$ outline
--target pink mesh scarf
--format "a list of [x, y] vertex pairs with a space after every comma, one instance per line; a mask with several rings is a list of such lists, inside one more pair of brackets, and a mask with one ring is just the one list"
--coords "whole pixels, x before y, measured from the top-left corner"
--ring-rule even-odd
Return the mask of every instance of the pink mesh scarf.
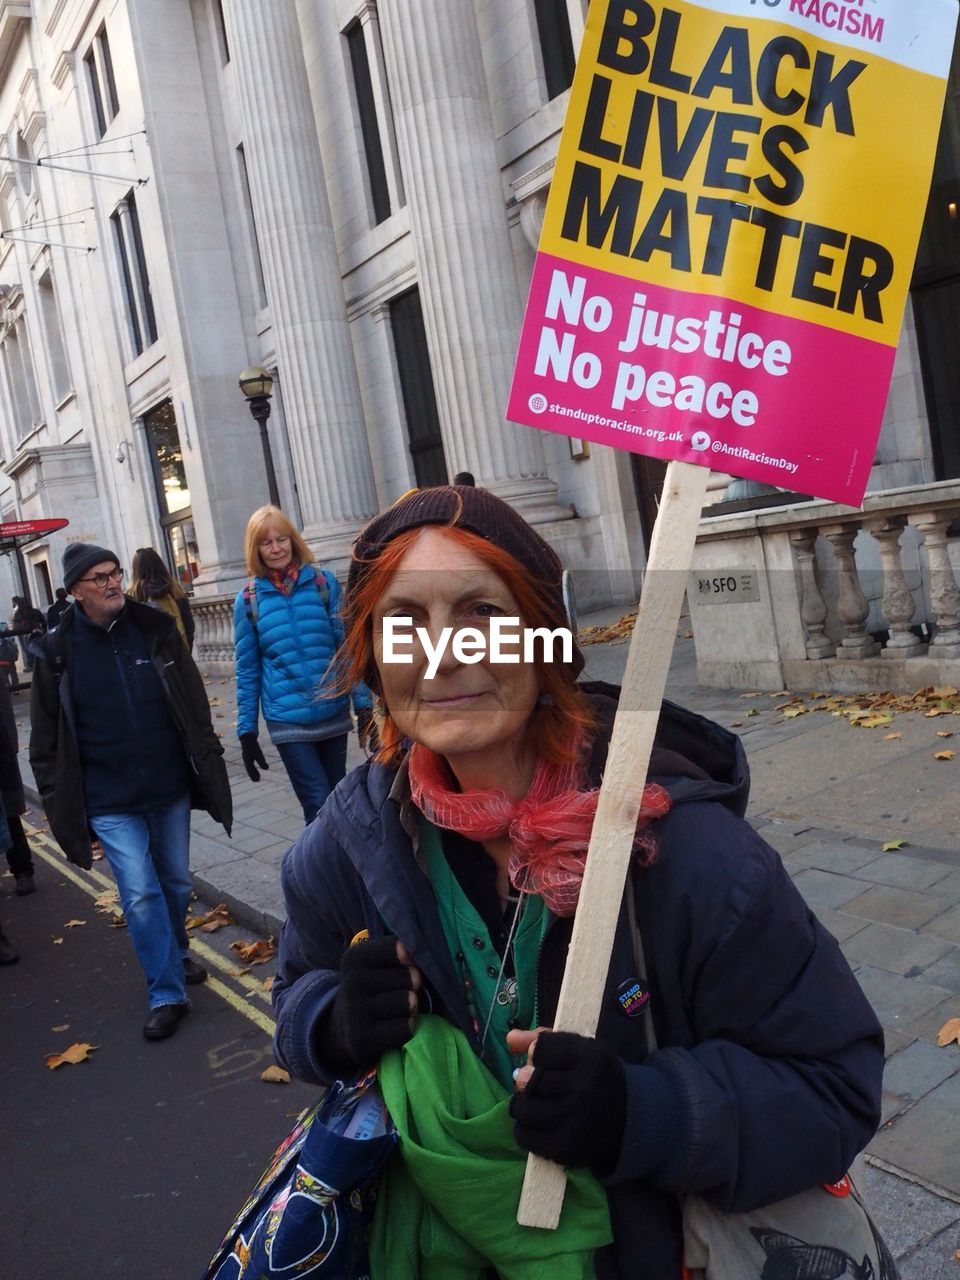
[[[409, 777], [413, 802], [432, 824], [478, 842], [508, 835], [513, 848], [507, 870], [514, 889], [540, 894], [556, 916], [572, 916], [576, 909], [599, 792], [578, 788], [582, 770], [578, 762], [558, 766], [539, 761], [527, 795], [516, 801], [500, 789], [484, 789], [465, 792], [456, 791], [446, 761], [421, 744], [414, 744], [409, 754]], [[645, 785], [634, 846], [644, 862], [653, 861], [658, 848], [654, 833], [643, 829], [670, 810], [670, 795], [658, 784]]]

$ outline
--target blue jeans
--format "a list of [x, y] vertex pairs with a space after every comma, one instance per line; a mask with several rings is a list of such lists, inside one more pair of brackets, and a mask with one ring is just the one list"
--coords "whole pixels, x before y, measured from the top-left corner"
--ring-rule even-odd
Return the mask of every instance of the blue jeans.
[[189, 943], [184, 924], [192, 887], [189, 871], [190, 799], [187, 794], [174, 802], [139, 813], [91, 816], [90, 823], [112, 868], [133, 946], [146, 976], [150, 1008], [186, 1001], [182, 960], [188, 954]]
[[306, 825], [312, 822], [332, 790], [346, 774], [347, 733], [335, 737], [316, 741], [277, 743], [276, 747], [281, 757], [296, 795], [302, 806]]

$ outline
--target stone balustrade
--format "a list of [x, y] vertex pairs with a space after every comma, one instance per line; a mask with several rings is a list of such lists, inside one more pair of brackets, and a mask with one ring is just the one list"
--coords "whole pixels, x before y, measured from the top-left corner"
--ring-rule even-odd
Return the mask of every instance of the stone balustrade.
[[885, 689], [903, 691], [960, 681], [960, 537], [950, 535], [951, 525], [960, 519], [960, 480], [869, 493], [861, 510], [820, 500], [733, 514], [707, 515], [701, 520], [688, 596], [701, 682], [715, 686], [766, 689], [819, 689], [848, 692]]
[[234, 646], [233, 613], [235, 594], [196, 598], [191, 601], [191, 608], [196, 626], [194, 657], [203, 675], [215, 677], [232, 676], [234, 672]]

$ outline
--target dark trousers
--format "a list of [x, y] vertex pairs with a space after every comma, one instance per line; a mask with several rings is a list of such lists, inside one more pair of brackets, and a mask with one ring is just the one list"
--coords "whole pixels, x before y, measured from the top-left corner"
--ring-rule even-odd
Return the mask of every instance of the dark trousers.
[[8, 815], [7, 819], [12, 843], [6, 852], [6, 856], [10, 871], [16, 876], [23, 874], [33, 874], [34, 870], [31, 850], [19, 815]]

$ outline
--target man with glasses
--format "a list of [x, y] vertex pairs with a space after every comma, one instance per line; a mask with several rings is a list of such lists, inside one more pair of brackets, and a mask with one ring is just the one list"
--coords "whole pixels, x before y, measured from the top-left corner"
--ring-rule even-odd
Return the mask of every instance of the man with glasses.
[[111, 551], [89, 543], [71, 543], [63, 555], [63, 583], [75, 604], [39, 643], [32, 686], [30, 760], [52, 832], [71, 862], [90, 868], [92, 835], [98, 838], [114, 872], [131, 939], [147, 980], [150, 1010], [142, 1031], [148, 1040], [170, 1037], [190, 1008], [184, 985], [203, 982], [207, 972], [189, 957], [184, 922], [191, 890], [189, 863], [190, 806], [204, 808], [229, 831], [232, 814], [230, 787], [202, 679], [170, 616], [124, 596], [119, 558]]

